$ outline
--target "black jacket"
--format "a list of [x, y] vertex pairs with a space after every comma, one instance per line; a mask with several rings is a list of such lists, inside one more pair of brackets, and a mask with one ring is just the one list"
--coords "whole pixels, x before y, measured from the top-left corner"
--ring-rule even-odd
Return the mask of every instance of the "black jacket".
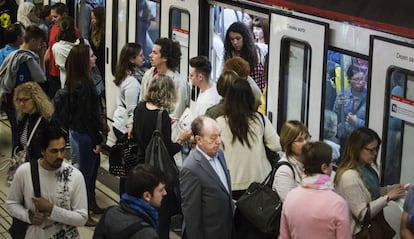
[[[147, 239], [159, 239], [158, 235], [155, 229], [151, 225], [151, 219], [147, 216], [139, 213], [131, 208], [126, 203], [122, 203], [118, 206], [114, 206], [107, 209], [96, 227], [94, 232], [93, 239]], [[143, 227], [128, 237], [123, 237], [122, 234], [126, 229], [126, 228], [135, 223], [140, 223]]]
[[102, 120], [101, 122], [100, 113], [99, 98], [96, 92], [96, 90], [93, 84], [78, 83], [69, 93], [69, 104], [71, 116], [70, 117], [69, 128], [78, 132], [87, 133], [91, 138], [94, 145], [102, 144], [103, 138], [101, 133], [103, 129]]

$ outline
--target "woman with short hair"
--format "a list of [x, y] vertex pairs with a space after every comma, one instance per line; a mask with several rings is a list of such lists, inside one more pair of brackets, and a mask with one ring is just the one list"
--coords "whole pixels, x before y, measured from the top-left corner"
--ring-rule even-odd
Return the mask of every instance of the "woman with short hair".
[[280, 143], [282, 147], [283, 153], [280, 161], [287, 162], [292, 166], [293, 170], [287, 165], [281, 165], [276, 172], [274, 178], [272, 189], [277, 192], [281, 200], [284, 201], [289, 191], [299, 186], [304, 176], [304, 170], [302, 154], [302, 146], [309, 142], [311, 137], [307, 128], [302, 122], [295, 120], [291, 120], [283, 123], [280, 133]]
[[332, 150], [326, 143], [320, 142], [312, 142], [305, 144], [302, 148], [302, 156], [304, 164], [304, 170], [306, 175], [303, 179], [301, 185], [297, 187], [289, 192], [283, 205], [280, 230], [280, 239], [288, 238], [295, 239], [305, 238], [314, 239], [324, 238], [337, 239], [351, 239], [349, 211], [346, 201], [334, 191], [333, 183], [330, 178], [332, 170], [331, 158]]

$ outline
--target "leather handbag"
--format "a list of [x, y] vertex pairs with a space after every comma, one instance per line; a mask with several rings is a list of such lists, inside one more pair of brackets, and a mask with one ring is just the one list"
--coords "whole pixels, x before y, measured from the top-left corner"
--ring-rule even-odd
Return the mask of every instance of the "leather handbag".
[[116, 143], [112, 148], [109, 155], [109, 173], [115, 176], [124, 177], [128, 174], [129, 170], [138, 164], [138, 146], [135, 140], [129, 139], [125, 136], [118, 139]]
[[361, 226], [362, 230], [361, 231], [354, 235], [354, 239], [392, 239], [396, 233], [386, 220], [383, 214], [383, 210], [380, 211], [375, 217], [371, 219], [370, 216], [370, 207], [368, 202], [367, 205], [367, 210], [365, 215]]
[[276, 191], [272, 191], [273, 178], [278, 168], [282, 165], [288, 165], [293, 171], [293, 167], [288, 162], [282, 161], [278, 162], [262, 183], [253, 182], [239, 199], [236, 203], [238, 209], [242, 215], [246, 218], [258, 229], [262, 232], [267, 234], [278, 235], [279, 233], [280, 223], [282, 208], [282, 202]]

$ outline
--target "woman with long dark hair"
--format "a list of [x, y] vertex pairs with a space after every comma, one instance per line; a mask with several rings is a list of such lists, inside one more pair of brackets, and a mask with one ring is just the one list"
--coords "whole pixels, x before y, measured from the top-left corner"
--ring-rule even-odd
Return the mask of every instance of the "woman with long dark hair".
[[[101, 144], [103, 140], [102, 133], [103, 127], [100, 117], [98, 97], [94, 84], [92, 80], [91, 69], [95, 65], [96, 57], [91, 49], [88, 45], [81, 44], [73, 47], [68, 56], [66, 63], [66, 81], [65, 88], [68, 94], [68, 99], [71, 116], [70, 114], [69, 128], [71, 135], [76, 146], [71, 148], [71, 150], [78, 150], [79, 160], [79, 168], [84, 176], [86, 184], [88, 200], [88, 209], [94, 213], [99, 214], [104, 211], [96, 204], [95, 192], [97, 172], [100, 162], [99, 154], [101, 150]], [[89, 216], [86, 226], [93, 226], [97, 223]]]
[[[266, 156], [265, 149], [265, 145], [270, 149], [274, 151], [280, 150], [279, 137], [276, 132], [271, 123], [267, 118], [256, 111], [255, 100], [249, 83], [243, 79], [237, 79], [231, 85], [226, 94], [224, 101], [224, 116], [221, 116], [216, 119], [221, 129], [221, 134], [222, 148], [231, 176], [232, 191], [233, 199], [238, 200], [252, 182], [262, 182], [271, 170], [271, 165]], [[235, 220], [236, 222], [237, 238], [249, 238], [250, 235], [261, 233], [256, 229], [242, 216], [236, 211]]]
[[235, 56], [240, 56], [249, 63], [250, 69], [250, 75], [254, 80], [260, 89], [263, 91], [265, 86], [264, 71], [264, 66], [262, 62], [264, 62], [264, 58], [261, 53], [259, 48], [255, 44], [252, 34], [245, 24], [241, 22], [235, 22], [227, 29], [224, 45], [224, 59], [225, 61]]

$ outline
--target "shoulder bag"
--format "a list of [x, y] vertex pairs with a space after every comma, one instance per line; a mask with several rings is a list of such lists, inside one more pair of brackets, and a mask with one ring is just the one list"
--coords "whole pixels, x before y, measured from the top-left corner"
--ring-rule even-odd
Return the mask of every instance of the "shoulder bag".
[[28, 161], [28, 154], [29, 146], [36, 130], [41, 121], [42, 117], [39, 117], [29, 137], [26, 145], [23, 150], [16, 152], [16, 148], [11, 159], [10, 160], [10, 166], [8, 170], [7, 177], [7, 181], [9, 185], [10, 185], [14, 177], [14, 175], [18, 167], [22, 164]]
[[[15, 239], [24, 239], [26, 234], [27, 229], [29, 225], [28, 223], [20, 220], [14, 217], [12, 219], [12, 224], [8, 231], [12, 238]], [[39, 178], [38, 161], [37, 159], [29, 159], [30, 161], [32, 183], [35, 197], [41, 197], [40, 186]]]
[[286, 165], [290, 167], [294, 173], [293, 167], [288, 162], [282, 161], [278, 162], [262, 183], [254, 182], [252, 183], [236, 203], [237, 207], [243, 216], [247, 218], [257, 229], [264, 233], [275, 235], [279, 234], [280, 223], [282, 208], [282, 202], [276, 191], [272, 190], [273, 179], [276, 172], [281, 165]]
[[[264, 138], [264, 133], [263, 135], [263, 139], [262, 141], [265, 148], [266, 156], [272, 167], [275, 167], [279, 160], [280, 160], [280, 156], [277, 152], [270, 149], [266, 146]], [[261, 117], [263, 123], [264, 129], [265, 131], [265, 121], [264, 117], [262, 113], [258, 112]]]
[[385, 219], [383, 214], [383, 210], [380, 211], [375, 217], [371, 219], [370, 212], [370, 206], [368, 202], [367, 204], [367, 210], [362, 223], [361, 227], [361, 231], [354, 235], [354, 239], [392, 239], [396, 233], [393, 229], [388, 223]]

